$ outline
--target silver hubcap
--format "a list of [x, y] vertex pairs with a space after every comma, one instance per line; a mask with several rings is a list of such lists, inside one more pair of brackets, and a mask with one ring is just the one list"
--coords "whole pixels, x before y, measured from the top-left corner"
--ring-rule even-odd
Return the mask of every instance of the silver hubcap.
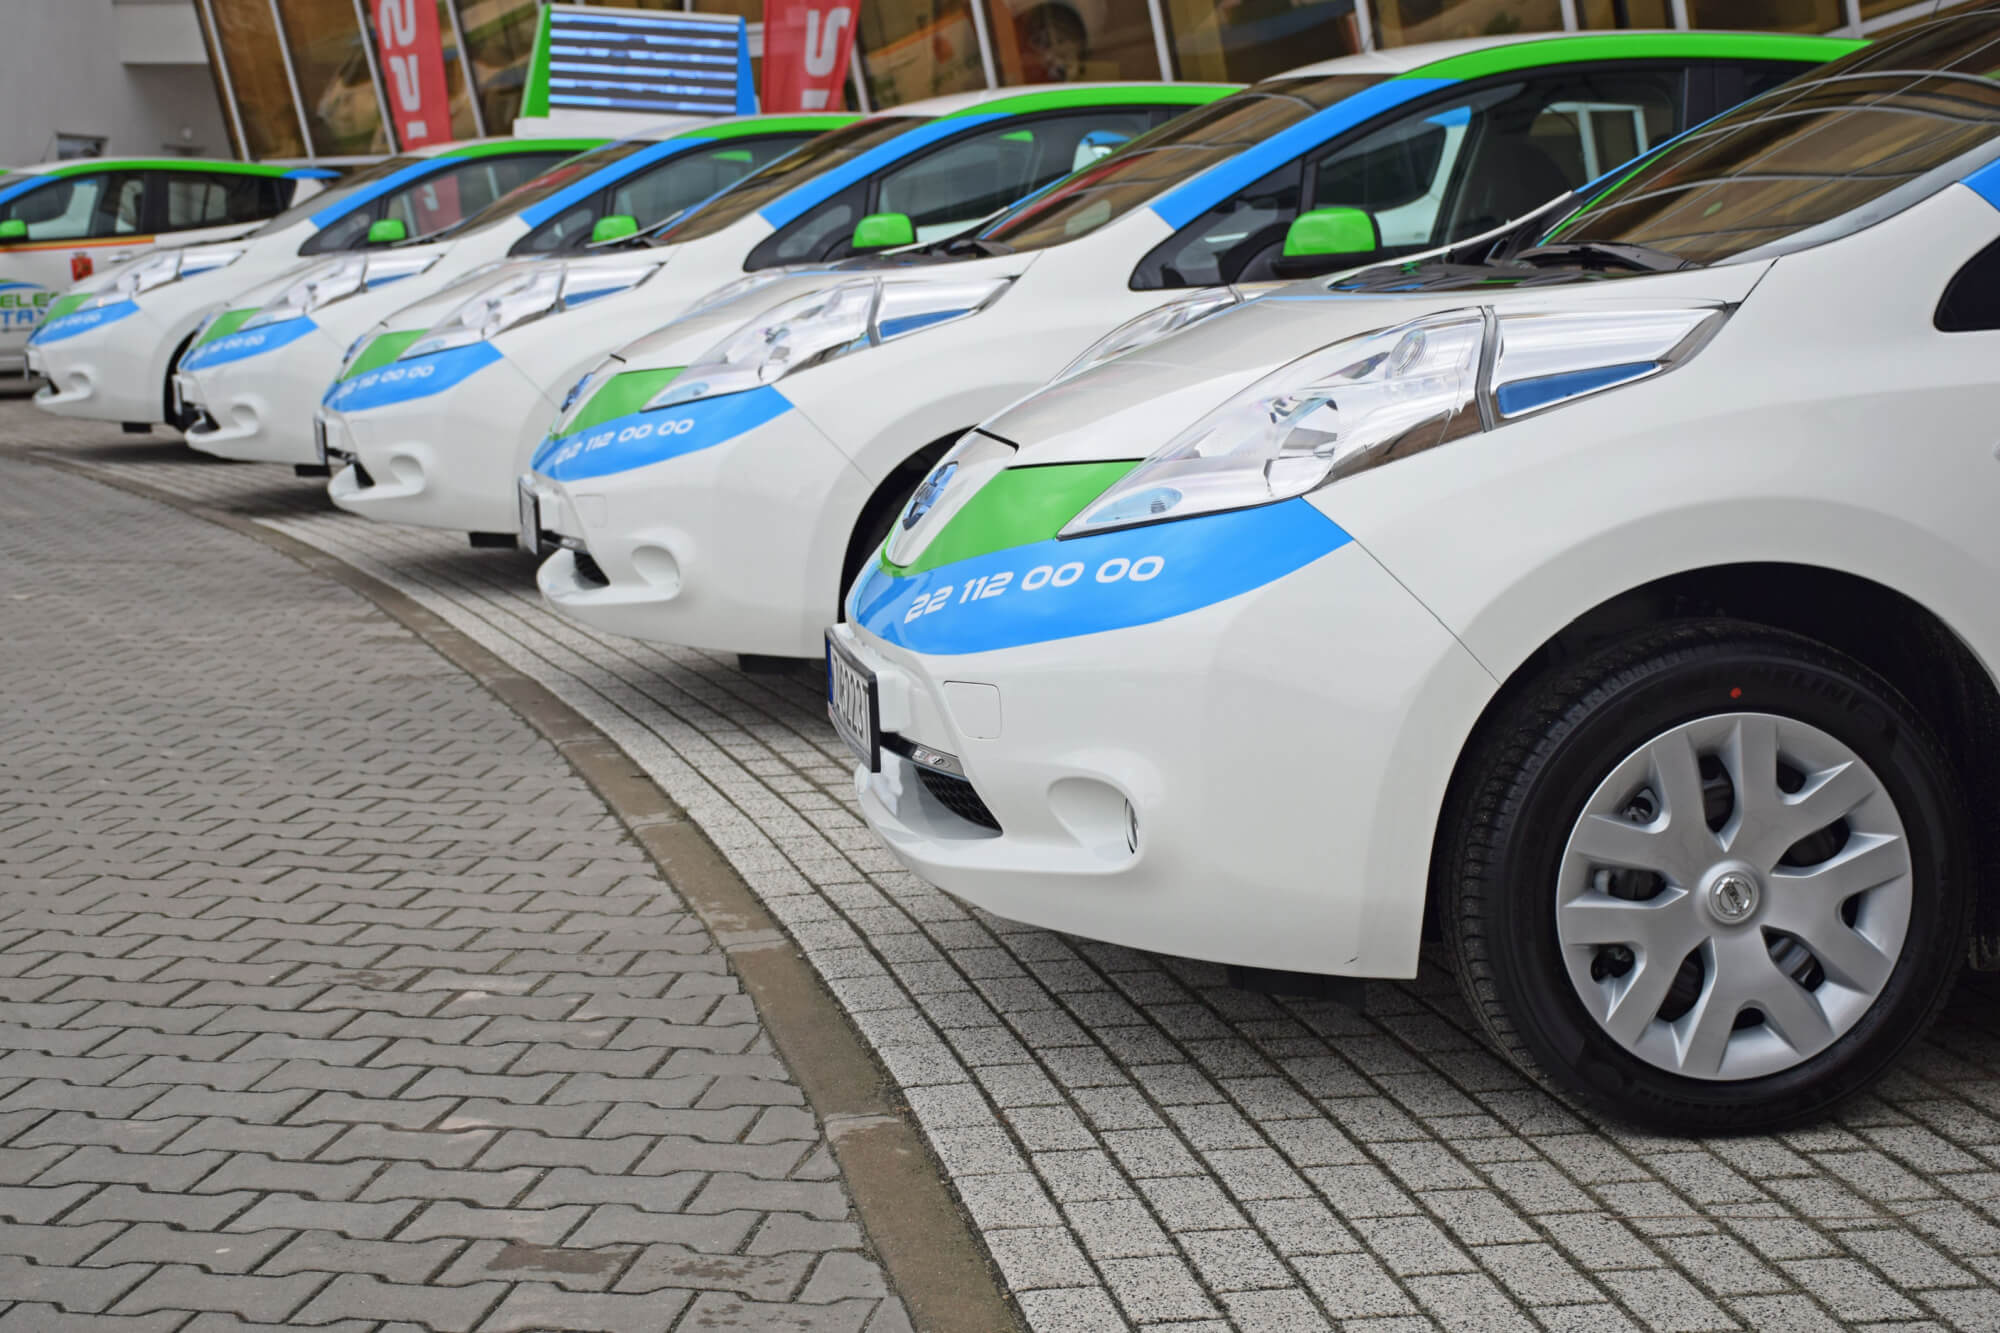
[[1693, 1078], [1735, 1080], [1774, 1074], [1818, 1054], [1851, 1028], [1873, 1004], [1894, 971], [1908, 928], [1912, 896], [1908, 839], [1895, 805], [1871, 769], [1845, 743], [1810, 725], [1766, 714], [1734, 713], [1701, 719], [1661, 734], [1618, 763], [1587, 801], [1564, 850], [1557, 893], [1556, 931], [1571, 982], [1595, 1021], [1627, 1050], [1654, 1065]]

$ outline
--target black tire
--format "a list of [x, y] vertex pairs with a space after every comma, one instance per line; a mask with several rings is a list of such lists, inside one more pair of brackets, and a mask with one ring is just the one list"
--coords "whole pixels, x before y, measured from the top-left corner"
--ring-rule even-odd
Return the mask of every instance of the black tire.
[[[1532, 680], [1494, 720], [1455, 781], [1435, 871], [1444, 940], [1467, 1002], [1495, 1044], [1540, 1083], [1617, 1118], [1672, 1132], [1753, 1132], [1810, 1119], [1878, 1078], [1938, 1015], [1960, 970], [1972, 903], [1967, 821], [1956, 797], [1963, 788], [1931, 726], [1893, 686], [1861, 664], [1810, 639], [1740, 622], [1708, 619], [1637, 633]], [[1903, 951], [1872, 1006], [1825, 1050], [1785, 1070], [1738, 1081], [1703, 1080], [1659, 1067], [1628, 1050], [1601, 1027], [1576, 993], [1557, 943], [1555, 885], [1565, 846], [1584, 804], [1615, 765], [1654, 737], [1700, 717], [1748, 710], [1791, 718], [1828, 732], [1866, 761], [1895, 805], [1908, 835], [1913, 893]]]

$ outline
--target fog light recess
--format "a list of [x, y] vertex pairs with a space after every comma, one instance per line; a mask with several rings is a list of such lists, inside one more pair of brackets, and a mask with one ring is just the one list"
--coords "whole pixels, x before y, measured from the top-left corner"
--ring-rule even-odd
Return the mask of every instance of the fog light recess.
[[1092, 778], [1071, 776], [1059, 779], [1049, 787], [1049, 806], [1056, 818], [1079, 844], [1106, 861], [1125, 861], [1136, 855], [1138, 843], [1138, 822], [1136, 810], [1123, 792], [1108, 783]]
[[682, 586], [682, 572], [678, 561], [671, 551], [658, 545], [642, 544], [634, 548], [631, 554], [631, 562], [635, 571], [656, 591], [667, 598], [677, 595]]

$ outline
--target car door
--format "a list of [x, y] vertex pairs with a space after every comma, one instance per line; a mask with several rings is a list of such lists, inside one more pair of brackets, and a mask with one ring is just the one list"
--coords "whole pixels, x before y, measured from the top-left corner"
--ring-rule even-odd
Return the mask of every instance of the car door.
[[59, 176], [0, 203], [0, 223], [19, 222], [26, 234], [0, 240], [0, 369], [23, 369], [25, 341], [57, 294], [98, 269], [122, 263], [153, 245], [144, 171], [110, 169]]
[[[1341, 269], [1413, 253], [1489, 230], [1589, 181], [1709, 115], [1718, 91], [1713, 77], [1692, 77], [1698, 66], [1609, 62], [1594, 66], [1567, 66], [1458, 85], [1445, 93], [1398, 109], [1283, 164], [1186, 224], [1141, 260], [1130, 282], [1135, 289], [1163, 289], [1268, 280], [1286, 276], [1278, 264], [1289, 224], [1304, 210], [1337, 206], [1361, 209], [1375, 221], [1379, 244], [1373, 252], [1340, 256]], [[1748, 92], [1752, 83], [1737, 77], [1730, 86]]]

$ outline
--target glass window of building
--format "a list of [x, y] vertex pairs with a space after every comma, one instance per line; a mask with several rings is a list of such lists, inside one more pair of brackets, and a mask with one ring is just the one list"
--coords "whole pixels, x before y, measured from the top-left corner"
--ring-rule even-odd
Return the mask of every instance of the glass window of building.
[[217, 39], [235, 98], [236, 121], [240, 125], [247, 157], [254, 159], [305, 157], [310, 152], [301, 135], [299, 116], [294, 104], [272, 10], [268, 4], [218, 3], [213, 5]]
[[1164, 9], [1179, 79], [1253, 82], [1315, 61], [1356, 53], [1362, 49], [1360, 25], [1353, 0], [1167, 0]]
[[451, 112], [453, 139], [477, 138], [479, 127], [472, 108], [472, 97], [466, 76], [466, 66], [460, 55], [449, 9], [449, 0], [438, 0], [438, 22], [446, 79], [448, 104]]
[[370, 57], [352, 0], [279, 0], [279, 9], [315, 153], [324, 157], [384, 153], [390, 148]]
[[873, 106], [888, 107], [944, 94], [986, 87], [986, 79], [975, 26], [966, 0], [870, 0], [862, 5], [855, 53]]
[[486, 123], [491, 133], [506, 133], [520, 107], [536, 38], [539, 9], [534, 0], [456, 0], [470, 66]]
[[1818, 33], [1844, 26], [1847, 21], [1843, 0], [1688, 0], [1689, 21], [1692, 27]]
[[999, 78], [1003, 85], [1087, 80], [1150, 80], [1162, 77], [1149, 9], [1144, 0], [983, 0]]
[[1675, 26], [1670, 0], [1579, 0], [1576, 7], [1580, 27], [1592, 29], [1631, 28], [1671, 28]]
[[[1566, 27], [1560, 0], [1377, 0], [1373, 7], [1376, 20], [1378, 45], [1390, 46], [1453, 39], [1499, 36], [1522, 32], [1560, 30]], [[1724, 0], [1725, 5], [1733, 7], [1738, 0]]]

